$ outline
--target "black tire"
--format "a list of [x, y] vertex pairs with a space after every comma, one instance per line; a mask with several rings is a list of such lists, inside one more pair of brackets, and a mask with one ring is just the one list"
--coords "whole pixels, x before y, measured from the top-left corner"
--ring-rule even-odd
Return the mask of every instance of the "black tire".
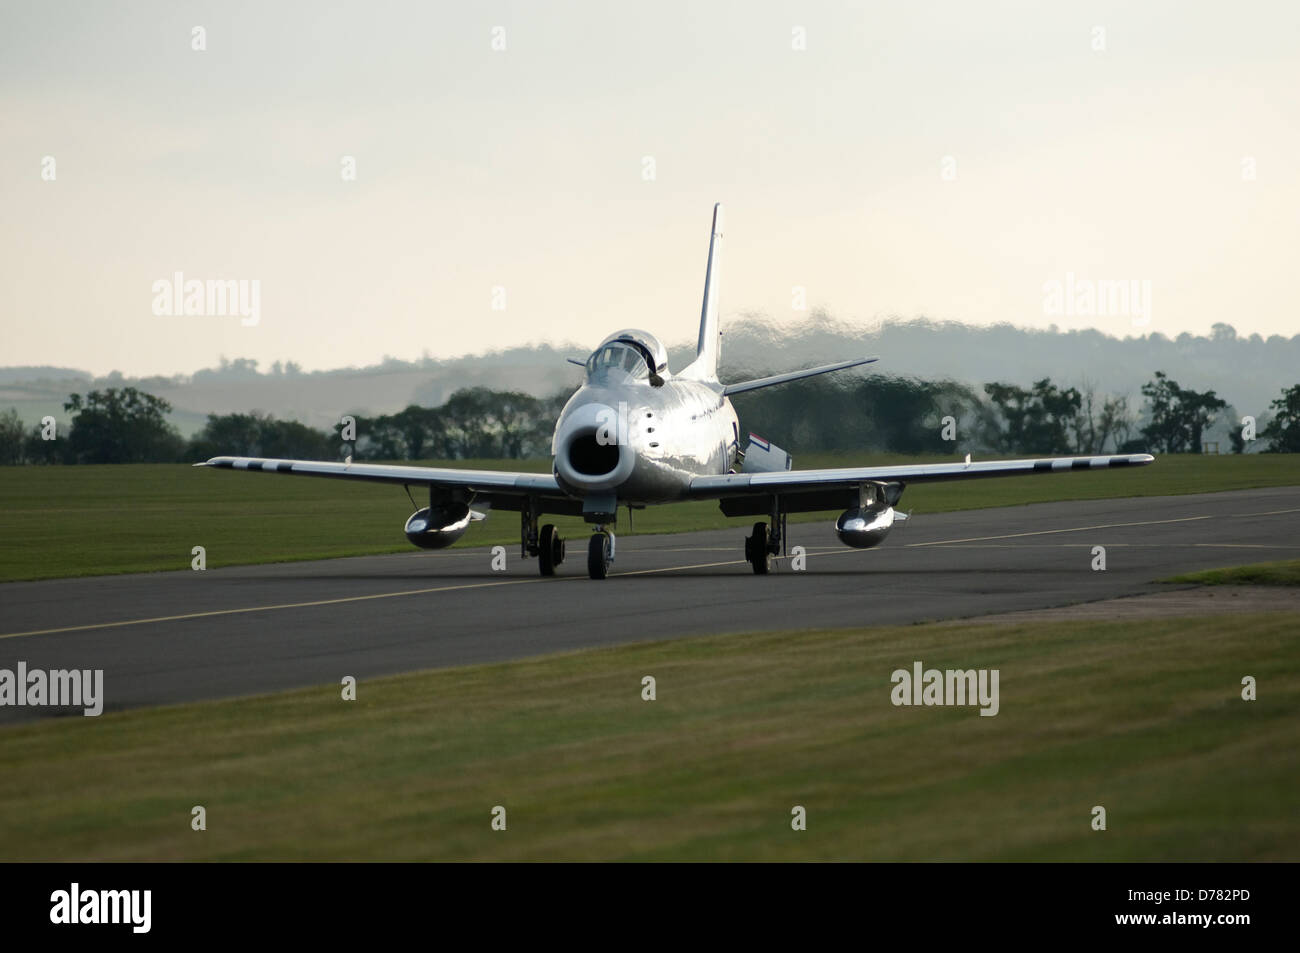
[[751, 564], [754, 573], [762, 575], [769, 573], [770, 563], [768, 549], [769, 538], [767, 524], [763, 522], [754, 523], [752, 535], [746, 539], [745, 552], [747, 559]]
[[546, 524], [541, 528], [538, 547], [539, 567], [541, 576], [554, 576], [557, 562], [554, 557], [558, 547], [554, 524]]
[[606, 579], [609, 562], [609, 542], [608, 537], [603, 531], [592, 535], [589, 542], [588, 553], [588, 569], [590, 578], [597, 580]]

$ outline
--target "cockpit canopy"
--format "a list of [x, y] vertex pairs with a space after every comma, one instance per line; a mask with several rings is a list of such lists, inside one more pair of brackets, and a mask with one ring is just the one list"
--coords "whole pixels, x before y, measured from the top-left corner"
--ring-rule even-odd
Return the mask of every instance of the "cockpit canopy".
[[612, 371], [620, 371], [633, 379], [644, 379], [648, 377], [654, 382], [662, 383], [660, 375], [667, 371], [667, 354], [662, 344], [650, 333], [634, 329], [626, 329], [609, 336], [592, 354], [586, 363], [588, 378], [593, 380], [599, 377], [606, 377]]

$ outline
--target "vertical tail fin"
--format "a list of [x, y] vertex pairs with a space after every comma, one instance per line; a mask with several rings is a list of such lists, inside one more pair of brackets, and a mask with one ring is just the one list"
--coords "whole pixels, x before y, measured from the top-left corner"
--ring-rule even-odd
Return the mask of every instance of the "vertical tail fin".
[[683, 370], [680, 376], [698, 380], [716, 381], [720, 350], [720, 330], [718, 312], [718, 291], [722, 242], [724, 225], [724, 212], [722, 203], [715, 204], [704, 290], [696, 360]]

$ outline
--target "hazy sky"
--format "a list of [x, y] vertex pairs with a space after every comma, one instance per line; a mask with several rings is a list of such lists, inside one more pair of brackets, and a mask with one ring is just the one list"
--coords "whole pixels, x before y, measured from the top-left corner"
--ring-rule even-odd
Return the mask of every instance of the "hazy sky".
[[[297, 361], [310, 369], [429, 354], [447, 356], [529, 341], [576, 341], [588, 348], [616, 327], [643, 326], [671, 343], [695, 337], [712, 203], [727, 203], [722, 327], [751, 311], [794, 323], [793, 287], [839, 318], [872, 321], [921, 315], [967, 322], [1098, 328], [1111, 334], [1205, 332], [1218, 320], [1264, 335], [1300, 332], [1295, 278], [1300, 245], [1300, 3], [887, 3], [732, 2], [321, 3], [5, 2], [0, 14], [0, 365], [53, 364], [132, 374], [188, 372], [225, 356]], [[246, 327], [237, 315], [156, 316], [153, 283], [181, 271], [186, 278], [258, 281], [261, 320]], [[1136, 315], [1049, 314], [1046, 283], [1149, 281], [1149, 324]], [[343, 156], [355, 156], [356, 180], [343, 179]], [[206, 50], [194, 51], [194, 27], [203, 26]], [[493, 287], [504, 288], [504, 310], [493, 310]]]

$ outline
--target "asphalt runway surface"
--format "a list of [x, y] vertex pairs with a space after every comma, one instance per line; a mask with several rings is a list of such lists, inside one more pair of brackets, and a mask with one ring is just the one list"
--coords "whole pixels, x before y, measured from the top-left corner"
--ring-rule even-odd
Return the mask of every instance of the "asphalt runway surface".
[[[0, 584], [0, 669], [104, 669], [105, 711], [259, 693], [430, 668], [505, 660], [589, 647], [714, 633], [911, 623], [1049, 607], [1169, 589], [1154, 580], [1202, 568], [1300, 557], [1300, 486], [1185, 496], [1066, 502], [928, 515], [919, 511], [875, 550], [850, 550], [837, 543], [830, 522], [789, 525], [789, 545], [807, 548], [807, 569], [796, 572], [785, 561], [769, 576], [755, 576], [742, 558], [748, 523], [725, 531], [656, 536], [621, 535], [610, 577], [598, 583], [586, 577], [586, 538], [569, 540], [568, 558], [554, 579], [539, 578], [536, 560], [520, 560], [517, 546], [507, 548], [507, 571], [493, 572], [487, 547], [206, 570]], [[2, 706], [0, 722], [81, 715], [79, 710]], [[1093, 571], [1094, 546], [1105, 546], [1106, 571]]]

